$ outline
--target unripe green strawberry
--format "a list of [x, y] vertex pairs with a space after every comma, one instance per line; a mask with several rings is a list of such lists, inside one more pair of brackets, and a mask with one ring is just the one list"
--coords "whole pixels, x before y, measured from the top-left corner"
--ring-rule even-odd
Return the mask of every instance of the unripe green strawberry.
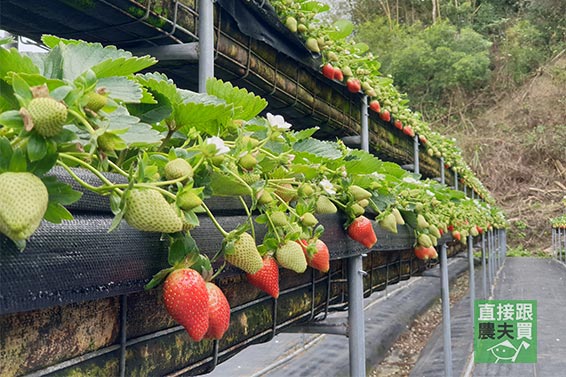
[[270, 192], [265, 190], [261, 190], [260, 194], [259, 192], [258, 203], [264, 205], [271, 203], [274, 199]]
[[311, 184], [307, 183], [303, 183], [299, 188], [298, 192], [299, 196], [303, 197], [307, 197], [311, 196], [314, 192], [314, 190]]
[[239, 164], [243, 169], [248, 171], [253, 170], [253, 168], [257, 165], [258, 161], [257, 160], [252, 154], [248, 153], [239, 159]]
[[242, 137], [242, 141], [243, 145], [247, 147], [250, 146], [253, 148], [257, 147], [259, 144], [259, 140], [257, 140], [257, 139], [247, 135], [246, 135]]
[[302, 273], [306, 270], [307, 266], [307, 262], [301, 246], [297, 242], [289, 240], [284, 244], [278, 248], [275, 256], [278, 263], [283, 267], [289, 269], [298, 273]]
[[368, 199], [363, 199], [357, 202], [362, 208], [366, 208], [370, 203]]
[[275, 192], [278, 196], [286, 202], [288, 203], [296, 198], [297, 192], [290, 183], [284, 183], [280, 185], [279, 186]]
[[434, 235], [429, 235], [429, 237], [432, 243], [432, 246], [436, 246], [438, 245], [438, 241], [437, 237], [433, 236]]
[[185, 160], [181, 158], [177, 158], [168, 162], [165, 166], [164, 170], [165, 176], [167, 180], [174, 180], [182, 177], [187, 176], [189, 179], [193, 177], [194, 172], [192, 166]]
[[333, 214], [337, 212], [337, 208], [328, 197], [322, 195], [317, 199], [316, 206], [316, 213], [321, 214]]
[[287, 217], [284, 212], [280, 211], [275, 211], [270, 216], [272, 221], [275, 226], [284, 226], [288, 225], [288, 222]]
[[254, 183], [258, 182], [260, 179], [261, 178], [259, 174], [255, 173], [249, 173], [247, 172], [243, 174], [242, 173], [241, 177], [248, 185], [252, 185]]
[[203, 203], [202, 199], [192, 190], [186, 190], [177, 194], [177, 203], [180, 208], [186, 211], [189, 211], [199, 206]]
[[285, 24], [288, 29], [293, 33], [296, 33], [297, 31], [297, 21], [294, 17], [288, 16], [290, 17], [287, 17]]
[[39, 226], [47, 209], [48, 201], [48, 192], [44, 184], [36, 175], [26, 172], [14, 173], [16, 172], [5, 172], [0, 175], [0, 233], [2, 233], [14, 241], [20, 241], [29, 238]]
[[50, 97], [39, 97], [31, 100], [27, 107], [30, 116], [33, 123], [33, 128], [41, 135], [45, 137], [51, 137], [60, 133], [67, 117], [67, 109], [65, 105]]
[[356, 185], [351, 185], [348, 189], [349, 192], [353, 195], [355, 200], [359, 201], [363, 199], [367, 199], [371, 198], [372, 194], [368, 191]]
[[404, 225], [405, 223], [405, 222], [400, 212], [397, 208], [393, 208], [392, 211], [392, 212], [395, 217], [396, 221], [398, 225]]
[[392, 213], [391, 213], [386, 216], [379, 222], [380, 226], [389, 231], [396, 234], [398, 233], [397, 228], [397, 222], [394, 214]]
[[[429, 224], [424, 217], [420, 213], [417, 217], [417, 229], [421, 230], [428, 229], [429, 225]], [[428, 245], [427, 247], [429, 247]]]
[[316, 218], [312, 213], [308, 212], [301, 216], [301, 222], [304, 226], [311, 227], [316, 225], [317, 223], [318, 225], [318, 221]]
[[417, 243], [422, 246], [423, 246], [426, 248], [432, 247], [432, 241], [428, 235], [424, 234], [420, 234], [417, 239]]
[[471, 236], [476, 237], [480, 234], [479, 233], [476, 226], [472, 226], [469, 231], [469, 232]]
[[130, 226], [143, 231], [152, 232], [174, 233], [183, 230], [183, 222], [181, 218], [177, 213], [161, 194], [155, 190], [149, 189], [134, 189], [130, 191], [126, 204], [126, 210], [124, 217]]
[[167, 278], [163, 286], [163, 298], [166, 309], [171, 317], [185, 328], [189, 335], [194, 341], [201, 341], [209, 329], [209, 294], [204, 280], [198, 272], [192, 269], [179, 269], [172, 272]]
[[441, 236], [439, 229], [435, 226], [433, 225], [429, 225], [429, 231], [430, 235], [434, 236], [436, 238], [440, 238]]
[[351, 205], [351, 210], [355, 217], [357, 217], [362, 215], [366, 212], [365, 211], [364, 207], [363, 207], [357, 203], [355, 203]]
[[234, 249], [231, 253], [226, 253], [225, 258], [228, 262], [248, 273], [254, 274], [260, 270], [263, 266], [263, 261], [257, 249], [254, 238], [249, 233], [242, 233], [233, 245]]
[[320, 48], [317, 39], [311, 37], [310, 39], [309, 37], [305, 43], [305, 45], [309, 51], [316, 53], [320, 53]]
[[105, 95], [101, 94], [97, 92], [90, 92], [85, 95], [87, 102], [85, 106], [85, 107], [94, 112], [98, 112], [101, 109], [106, 105], [108, 101], [108, 97]]

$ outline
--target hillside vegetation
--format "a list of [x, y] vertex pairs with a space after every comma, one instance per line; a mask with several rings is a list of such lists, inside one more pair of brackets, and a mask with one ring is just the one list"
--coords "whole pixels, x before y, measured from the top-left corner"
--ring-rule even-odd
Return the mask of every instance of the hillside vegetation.
[[339, 8], [357, 24], [357, 38], [368, 44], [380, 61], [382, 74], [392, 75], [399, 90], [407, 93], [412, 105], [438, 131], [456, 137], [469, 163], [506, 212], [510, 221], [510, 244], [522, 244], [532, 249], [549, 247], [549, 219], [560, 212], [560, 200], [566, 193], [566, 20], [566, 2], [559, 0], [484, 0], [469, 1], [447, 0], [418, 1], [358, 0], [349, 9]]

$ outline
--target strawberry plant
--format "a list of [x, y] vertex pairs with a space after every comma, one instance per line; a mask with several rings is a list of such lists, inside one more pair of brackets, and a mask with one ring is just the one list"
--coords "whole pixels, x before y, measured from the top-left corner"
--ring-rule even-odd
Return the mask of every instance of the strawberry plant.
[[[86, 191], [109, 197], [114, 218], [109, 231], [116, 229], [123, 220], [140, 231], [161, 233], [169, 246], [168, 261], [170, 266], [157, 273], [146, 287], [152, 289], [163, 283], [165, 306], [173, 318], [186, 328], [192, 340], [222, 337], [229, 321], [227, 303], [213, 282], [228, 262], [246, 273], [250, 282], [275, 298], [278, 294], [278, 265], [301, 274], [309, 267], [328, 272], [330, 252], [322, 240], [325, 231], [317, 218], [322, 214], [339, 213], [349, 236], [370, 249], [377, 242], [373, 227], [376, 223], [393, 232], [404, 223], [414, 229], [418, 243], [429, 248], [451, 226], [463, 236], [474, 229], [506, 226], [501, 212], [486, 203], [465, 198], [463, 194], [433, 181], [424, 181], [393, 163], [385, 162], [364, 151], [350, 149], [341, 142], [320, 141], [313, 138], [316, 128], [297, 131], [280, 115], [267, 113], [265, 117], [259, 115], [267, 106], [265, 99], [216, 79], [208, 80], [205, 94], [178, 88], [172, 80], [160, 73], [139, 73], [157, 62], [149, 56], [135, 57], [126, 51], [94, 43], [44, 36], [43, 43], [51, 49], [47, 54], [20, 55], [16, 50], [0, 49], [0, 86], [0, 192], [0, 231], [22, 248], [44, 220], [59, 223], [73, 218], [65, 207], [79, 199], [81, 194], [48, 173], [57, 165]], [[206, 203], [209, 198], [232, 197], [241, 203], [245, 220], [234, 229], [223, 229]], [[225, 241], [213, 257], [201, 252], [191, 234], [206, 215]], [[352, 56], [347, 66], [336, 64], [359, 92], [378, 91], [382, 82], [373, 79]], [[304, 1], [304, 18], [296, 16], [297, 32], [307, 34], [303, 27], [323, 6]], [[76, 169], [84, 169], [98, 179], [98, 184], [87, 183], [76, 174]], [[332, 35], [341, 42], [349, 34], [347, 24], [341, 24]], [[123, 183], [116, 183], [108, 178], [107, 171], [123, 176]], [[255, 226], [265, 227], [263, 240], [256, 237]], [[330, 39], [323, 38], [317, 46], [331, 46]], [[393, 110], [395, 104], [385, 99], [382, 104]], [[410, 119], [401, 120], [406, 128], [412, 125]], [[363, 46], [356, 46], [355, 55], [362, 54]], [[426, 146], [436, 144], [432, 133]]]

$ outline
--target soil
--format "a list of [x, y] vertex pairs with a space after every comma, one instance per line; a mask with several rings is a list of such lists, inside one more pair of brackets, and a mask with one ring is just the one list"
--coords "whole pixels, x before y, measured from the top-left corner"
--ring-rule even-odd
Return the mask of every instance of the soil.
[[[431, 334], [434, 330], [441, 322], [442, 318], [441, 313], [441, 303], [439, 298], [426, 312], [417, 317], [413, 323], [409, 326], [408, 330], [401, 335], [387, 353], [384, 360], [370, 374], [371, 377], [404, 377], [409, 375], [417, 360], [421, 351], [426, 345]], [[450, 287], [450, 302], [452, 306], [464, 298], [468, 291], [468, 274], [463, 274], [452, 283]]]

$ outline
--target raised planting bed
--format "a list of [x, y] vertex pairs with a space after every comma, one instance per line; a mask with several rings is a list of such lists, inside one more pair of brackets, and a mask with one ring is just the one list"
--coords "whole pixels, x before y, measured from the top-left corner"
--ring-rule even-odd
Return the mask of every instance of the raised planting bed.
[[[318, 139], [333, 139], [360, 134], [362, 95], [349, 93], [344, 86], [323, 77], [318, 71], [319, 61], [308, 52], [295, 36], [287, 32], [268, 9], [246, 1], [222, 1], [216, 7], [215, 76], [252, 91], [269, 101], [266, 111], [281, 114], [298, 129], [316, 126], [321, 128], [315, 135]], [[174, 2], [169, 0], [153, 2], [120, 0], [111, 2], [103, 1], [75, 4], [62, 1], [33, 1], [25, 2], [7, 1], [3, 6], [3, 29], [37, 40], [46, 33], [68, 38], [78, 38], [133, 50], [140, 54], [153, 53], [159, 57], [157, 47], [197, 41], [198, 9], [195, 1]], [[404, 165], [413, 163], [413, 140], [372, 113], [370, 117], [370, 149], [382, 159]], [[196, 90], [198, 81], [198, 66], [197, 61], [177, 60], [161, 60], [154, 69], [166, 73], [181, 87]], [[427, 178], [440, 177], [439, 160], [420, 152], [420, 173]]]
[[[25, 251], [20, 253], [9, 240], [0, 235], [0, 332], [3, 336], [0, 363], [3, 367], [2, 375], [11, 376], [32, 373], [118, 375], [122, 364], [126, 375], [201, 374], [253, 343], [267, 342], [285, 327], [326, 317], [328, 310], [341, 309], [348, 305], [346, 257], [367, 253], [363, 267], [368, 273], [364, 281], [365, 295], [420, 273], [428, 267], [425, 263], [416, 259], [412, 250], [414, 238], [408, 228], [399, 226], [399, 233], [395, 235], [376, 226], [378, 242], [370, 252], [346, 236], [342, 228], [342, 219], [335, 215], [320, 216], [326, 230], [322, 238], [331, 248], [331, 269], [326, 275], [309, 268], [304, 275], [281, 269], [279, 297], [276, 301], [248, 283], [244, 274], [236, 268], [227, 268], [216, 280], [230, 302], [232, 314], [230, 328], [221, 341], [192, 342], [182, 327], [176, 325], [163, 307], [160, 288], [144, 292], [143, 288], [152, 275], [167, 265], [166, 246], [158, 234], [141, 232], [130, 227], [124, 222], [113, 232], [107, 233], [113, 216], [105, 199], [86, 192], [82, 199], [69, 208], [76, 219], [58, 225], [44, 222], [30, 240]], [[208, 219], [203, 217], [199, 228], [192, 233], [204, 253], [212, 255], [219, 249], [222, 238]], [[238, 208], [226, 198], [215, 198], [208, 203], [227, 230], [247, 218], [237, 214]], [[54, 172], [62, 181], [74, 182], [56, 168]], [[95, 183], [95, 179], [87, 173], [77, 171], [85, 181]], [[451, 248], [451, 256], [461, 249]], [[262, 230], [257, 228], [259, 238]]]

